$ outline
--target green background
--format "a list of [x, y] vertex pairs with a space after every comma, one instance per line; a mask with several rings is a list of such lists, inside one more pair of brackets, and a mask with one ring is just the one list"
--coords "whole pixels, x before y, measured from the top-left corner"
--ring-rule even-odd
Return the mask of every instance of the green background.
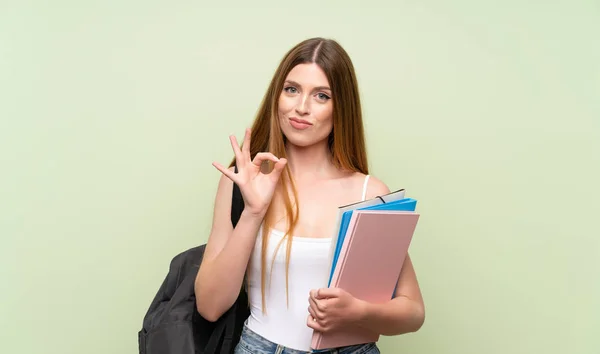
[[372, 1], [232, 2], [221, 6], [199, 1], [0, 1], [0, 275], [0, 353], [137, 354], [137, 334], [144, 314], [176, 253], [206, 241], [219, 172], [211, 166], [211, 161], [230, 161], [229, 133], [242, 137], [244, 127], [249, 126], [277, 63], [290, 47], [309, 36], [337, 38], [354, 60], [363, 97], [371, 172], [393, 188], [406, 188], [409, 196], [417, 198], [422, 215], [411, 251], [427, 306], [427, 321], [419, 333], [380, 340], [382, 353], [441, 354], [600, 354], [600, 217], [600, 40], [600, 4], [596, 1]]

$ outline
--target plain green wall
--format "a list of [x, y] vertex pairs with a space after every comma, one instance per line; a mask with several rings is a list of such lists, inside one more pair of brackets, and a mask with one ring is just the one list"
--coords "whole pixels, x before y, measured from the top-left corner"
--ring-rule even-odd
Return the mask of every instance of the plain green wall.
[[600, 264], [599, 190], [600, 172], [600, 8], [597, 1], [398, 1], [386, 3], [341, 1], [237, 2], [235, 11], [198, 2], [116, 1], [0, 2], [0, 195], [1, 353], [136, 354], [138, 329], [173, 255], [206, 240], [218, 174], [211, 161], [229, 162], [228, 133], [242, 134], [251, 121], [274, 70], [283, 53], [300, 40], [317, 35], [338, 39], [354, 59], [363, 99], [372, 172], [394, 189], [406, 187], [410, 196], [418, 199], [422, 215], [411, 251], [427, 305], [427, 322], [419, 333], [381, 340], [382, 353], [441, 354], [600, 354]]

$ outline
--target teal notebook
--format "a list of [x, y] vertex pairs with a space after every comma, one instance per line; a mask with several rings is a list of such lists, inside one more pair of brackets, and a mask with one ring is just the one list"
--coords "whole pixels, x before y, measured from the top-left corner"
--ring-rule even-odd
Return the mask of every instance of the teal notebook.
[[[343, 213], [341, 219], [339, 232], [332, 260], [332, 265], [328, 282], [328, 286], [330, 285], [337, 263], [338, 258], [342, 247], [352, 215], [353, 210], [350, 210]], [[359, 208], [356, 210], [385, 210], [408, 211], [415, 211], [417, 200], [410, 198], [404, 198], [402, 199], [386, 203]]]

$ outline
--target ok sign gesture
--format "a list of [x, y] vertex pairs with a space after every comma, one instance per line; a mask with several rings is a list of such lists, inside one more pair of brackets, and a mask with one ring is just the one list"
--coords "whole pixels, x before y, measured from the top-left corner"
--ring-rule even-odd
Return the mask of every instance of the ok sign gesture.
[[[285, 158], [279, 158], [271, 153], [263, 152], [257, 153], [253, 160], [251, 160], [250, 152], [251, 132], [249, 128], [246, 130], [244, 139], [241, 150], [234, 135], [230, 136], [231, 144], [235, 155], [236, 165], [239, 172], [236, 173], [216, 162], [212, 162], [214, 167], [239, 186], [241, 192], [245, 203], [245, 210], [253, 215], [260, 216], [264, 216], [274, 194], [275, 188], [279, 180], [281, 174], [287, 162]], [[272, 161], [275, 163], [273, 171], [267, 174], [261, 172], [261, 164], [266, 161]]]

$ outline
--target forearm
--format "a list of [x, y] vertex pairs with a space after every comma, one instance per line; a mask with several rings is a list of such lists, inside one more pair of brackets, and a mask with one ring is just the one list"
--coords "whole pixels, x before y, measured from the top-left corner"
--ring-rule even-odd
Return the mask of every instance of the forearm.
[[239, 294], [247, 267], [249, 259], [256, 241], [256, 237], [262, 221], [262, 217], [251, 215], [243, 212], [236, 226], [223, 248], [215, 258], [209, 261], [203, 262], [199, 270], [195, 286], [198, 311], [208, 320], [216, 320], [233, 305]]
[[411, 332], [415, 332], [420, 329], [424, 321], [424, 310], [420, 303], [403, 296], [399, 296], [385, 303], [377, 304], [363, 302], [359, 305], [362, 307], [360, 319], [358, 324], [363, 327], [380, 334], [389, 336], [402, 334]]

